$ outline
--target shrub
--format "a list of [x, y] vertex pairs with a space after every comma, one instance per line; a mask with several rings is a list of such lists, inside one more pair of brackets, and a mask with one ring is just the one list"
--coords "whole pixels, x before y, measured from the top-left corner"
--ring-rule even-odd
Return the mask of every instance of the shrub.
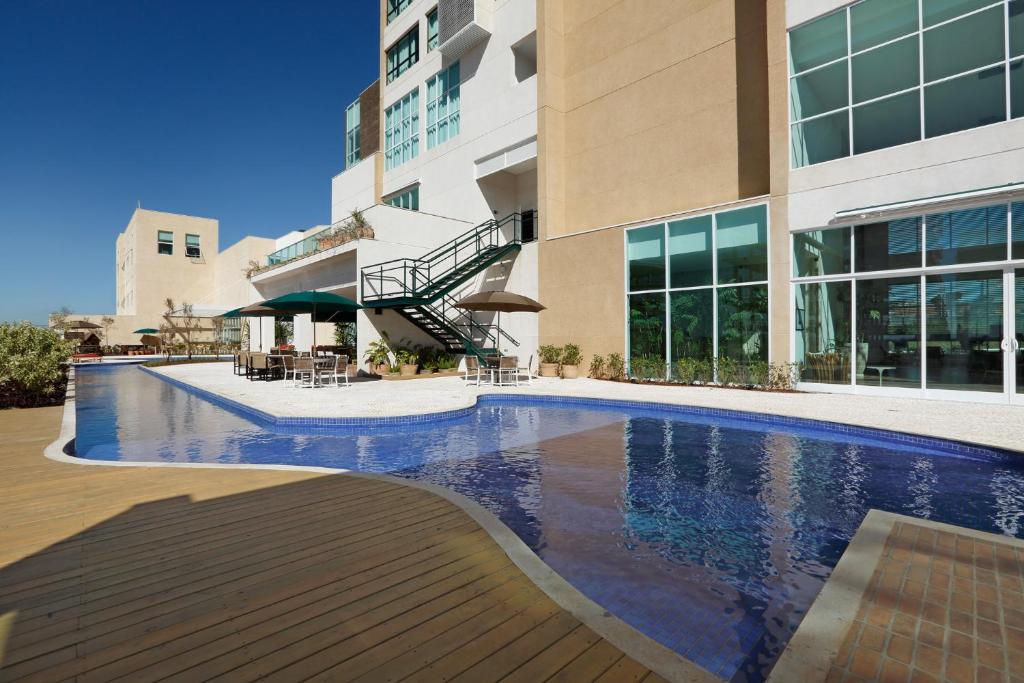
[[565, 345], [562, 350], [561, 361], [563, 365], [578, 366], [582, 359], [582, 354], [581, 349], [578, 345], [569, 343]]
[[605, 372], [605, 360], [603, 356], [599, 355], [595, 355], [592, 359], [589, 368], [589, 374], [591, 378], [599, 379], [603, 377]]
[[641, 356], [630, 361], [630, 370], [632, 375], [638, 379], [651, 381], [653, 380], [665, 380], [665, 361], [659, 357], [653, 356]]
[[767, 380], [765, 385], [768, 389], [784, 391], [790, 391], [794, 389], [799, 377], [799, 365], [795, 363], [783, 362], [774, 362], [769, 364]]
[[607, 365], [607, 370], [609, 378], [615, 380], [620, 380], [624, 378], [625, 374], [625, 366], [623, 357], [618, 353], [613, 353], [609, 355]]
[[673, 380], [685, 384], [706, 384], [714, 382], [714, 362], [710, 359], [681, 358], [674, 363], [673, 368]]
[[66, 379], [66, 364], [72, 351], [72, 344], [64, 339], [55, 331], [36, 327], [26, 322], [18, 324], [8, 323], [0, 324], [0, 406], [35, 406], [59, 401]]
[[744, 374], [739, 362], [734, 359], [726, 357], [721, 357], [717, 359], [716, 367], [718, 383], [726, 385], [735, 384], [742, 384], [743, 374]]
[[561, 362], [563, 352], [562, 347], [555, 345], [541, 345], [538, 351], [541, 363], [550, 364], [557, 364]]

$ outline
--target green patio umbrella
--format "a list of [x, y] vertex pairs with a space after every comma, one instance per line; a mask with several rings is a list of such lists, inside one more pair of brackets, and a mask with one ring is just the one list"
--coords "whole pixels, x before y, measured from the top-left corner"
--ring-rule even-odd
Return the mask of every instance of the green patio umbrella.
[[[289, 294], [262, 302], [261, 306], [293, 314], [310, 314], [313, 322], [355, 322], [355, 312], [363, 307], [358, 303], [348, 298], [326, 292], [308, 290]], [[313, 352], [316, 347], [316, 328], [314, 323], [313, 330]]]
[[266, 307], [262, 301], [257, 303], [234, 309], [223, 314], [219, 317], [225, 318], [256, 317], [259, 319], [259, 325], [260, 339], [262, 344], [262, 317], [273, 317], [284, 321], [289, 322], [293, 319], [292, 315], [284, 313], [280, 311]]
[[141, 328], [134, 331], [133, 334], [144, 334], [142, 335], [158, 334], [160, 330], [153, 328]]

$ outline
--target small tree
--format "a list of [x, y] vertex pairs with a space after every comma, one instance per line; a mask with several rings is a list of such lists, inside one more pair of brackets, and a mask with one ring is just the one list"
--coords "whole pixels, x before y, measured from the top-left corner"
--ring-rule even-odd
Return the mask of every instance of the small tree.
[[116, 321], [114, 317], [107, 315], [102, 317], [100, 323], [104, 331], [104, 335], [103, 339], [109, 346], [109, 331], [110, 329]]
[[356, 326], [354, 322], [345, 322], [343, 323], [335, 323], [334, 330], [334, 340], [336, 345], [348, 348], [356, 347]]
[[62, 335], [68, 330], [68, 325], [72, 310], [66, 306], [62, 306], [61, 308], [51, 313], [49, 317], [50, 319], [50, 326]]
[[217, 317], [212, 318], [213, 335], [212, 348], [214, 355], [219, 357], [220, 353], [220, 347], [222, 343], [225, 324], [223, 318]]
[[[201, 321], [194, 313], [192, 304], [183, 302], [180, 308], [176, 308], [173, 299], [168, 297], [165, 301], [166, 310], [163, 317], [171, 333], [171, 341], [175, 335], [181, 338], [188, 358], [191, 360], [195, 341], [194, 335], [201, 330]], [[161, 332], [165, 326], [161, 325]]]

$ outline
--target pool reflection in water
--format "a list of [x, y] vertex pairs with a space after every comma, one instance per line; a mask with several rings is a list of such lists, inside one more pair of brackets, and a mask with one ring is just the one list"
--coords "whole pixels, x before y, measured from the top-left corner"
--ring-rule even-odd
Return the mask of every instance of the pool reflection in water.
[[879, 439], [870, 439], [805, 428], [654, 410], [545, 404], [485, 404], [464, 417], [436, 423], [388, 427], [285, 430], [260, 425], [151, 376], [137, 368], [90, 368], [78, 374], [76, 451], [82, 457], [105, 460], [292, 464], [324, 466], [387, 473], [447, 486], [481, 503], [511, 528], [554, 569], [585, 594], [633, 626], [709, 670], [731, 680], [763, 680], [870, 507], [1001, 533], [1019, 535], [1024, 505], [1024, 469], [1009, 456], [966, 457]]

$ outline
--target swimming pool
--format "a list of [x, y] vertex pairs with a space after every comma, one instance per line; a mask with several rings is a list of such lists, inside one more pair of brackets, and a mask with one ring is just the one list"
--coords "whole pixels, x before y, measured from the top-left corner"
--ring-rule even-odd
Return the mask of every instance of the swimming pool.
[[583, 593], [641, 631], [716, 674], [732, 680], [763, 680], [870, 507], [1001, 533], [1024, 536], [1024, 466], [1011, 455], [932, 442], [906, 443], [861, 430], [845, 433], [791, 420], [755, 421], [728, 414], [698, 414], [665, 407], [555, 402], [526, 397], [484, 397], [477, 408], [443, 421], [368, 427], [270, 426], [211, 402], [133, 367], [90, 367], [78, 371], [76, 455], [102, 460], [293, 464], [324, 466], [383, 473], [441, 484], [478, 501], [502, 520], [551, 567]]

